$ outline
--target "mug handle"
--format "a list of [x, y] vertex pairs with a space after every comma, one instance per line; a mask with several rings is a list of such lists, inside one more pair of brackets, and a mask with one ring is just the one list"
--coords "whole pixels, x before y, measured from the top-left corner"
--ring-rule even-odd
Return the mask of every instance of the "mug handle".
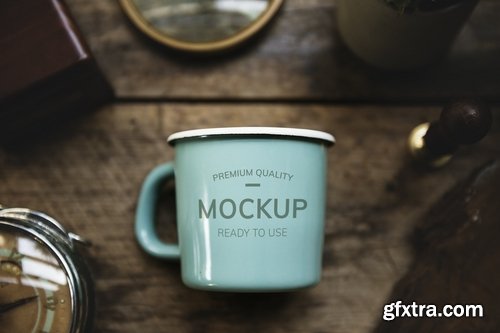
[[155, 257], [165, 259], [180, 259], [180, 249], [178, 244], [171, 244], [161, 241], [156, 234], [155, 225], [155, 210], [161, 186], [169, 179], [174, 179], [174, 170], [173, 163], [169, 162], [155, 167], [147, 176], [143, 184], [139, 195], [136, 213], [135, 230], [135, 234], [138, 242], [143, 249], [149, 254]]

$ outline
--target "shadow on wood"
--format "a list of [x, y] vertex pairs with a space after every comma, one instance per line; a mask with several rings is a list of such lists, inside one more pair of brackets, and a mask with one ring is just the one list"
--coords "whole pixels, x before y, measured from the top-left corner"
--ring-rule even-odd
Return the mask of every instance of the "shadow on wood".
[[412, 318], [406, 317], [396, 318], [392, 321], [381, 322], [374, 333], [403, 332], [407, 333], [418, 332], [462, 333], [471, 332], [500, 332], [500, 305], [497, 300], [500, 290], [500, 245], [499, 241], [500, 229], [499, 219], [500, 215], [500, 161], [493, 161], [473, 173], [466, 181], [458, 185], [445, 195], [428, 213], [426, 217], [417, 228], [413, 236], [415, 259], [408, 272], [397, 284], [386, 304], [401, 300], [403, 304], [436, 304], [439, 313], [445, 304], [455, 305], [478, 304], [483, 306], [484, 318], [415, 318], [412, 311]]

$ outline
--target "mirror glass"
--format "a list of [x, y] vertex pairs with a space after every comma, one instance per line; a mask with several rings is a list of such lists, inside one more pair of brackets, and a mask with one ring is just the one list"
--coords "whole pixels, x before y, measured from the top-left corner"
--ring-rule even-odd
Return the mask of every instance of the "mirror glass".
[[[226, 40], [243, 33], [251, 34], [245, 30], [259, 30], [254, 26], [262, 27], [277, 10], [283, 0], [121, 0], [124, 10], [136, 25], [149, 35], [159, 41], [169, 45], [169, 38], [181, 43], [198, 44], [204, 44], [215, 43]], [[165, 36], [165, 42], [159, 34]]]
[[164, 34], [181, 41], [193, 43], [208, 43], [225, 39], [230, 37], [249, 26], [261, 16], [268, 8], [271, 0], [133, 0], [134, 4], [149, 24]]

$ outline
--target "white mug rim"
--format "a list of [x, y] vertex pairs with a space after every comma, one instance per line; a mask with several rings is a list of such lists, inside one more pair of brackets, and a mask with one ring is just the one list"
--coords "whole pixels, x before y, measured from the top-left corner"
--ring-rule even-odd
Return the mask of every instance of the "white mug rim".
[[172, 145], [177, 141], [182, 139], [211, 137], [216, 136], [226, 136], [239, 135], [250, 136], [254, 135], [259, 136], [269, 136], [302, 138], [322, 141], [328, 145], [332, 145], [336, 143], [334, 136], [328, 133], [318, 130], [298, 128], [276, 127], [222, 127], [218, 128], [211, 128], [195, 129], [177, 132], [172, 134], [167, 138], [167, 142]]

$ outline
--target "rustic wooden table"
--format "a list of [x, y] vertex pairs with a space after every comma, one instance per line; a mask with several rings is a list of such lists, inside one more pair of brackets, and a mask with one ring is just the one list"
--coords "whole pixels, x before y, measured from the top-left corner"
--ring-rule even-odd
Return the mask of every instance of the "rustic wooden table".
[[[442, 103], [455, 96], [474, 95], [497, 101], [500, 96], [500, 30], [497, 17], [500, 7], [497, 1], [482, 1], [461, 35], [449, 58], [438, 66], [418, 74], [390, 75], [368, 68], [354, 58], [340, 43], [335, 32], [335, 2], [319, 0], [288, 0], [270, 27], [245, 47], [221, 56], [206, 58], [187, 58], [149, 42], [128, 23], [115, 1], [67, 0], [69, 5], [117, 94], [116, 102], [67, 125], [48, 137], [14, 149], [0, 149], [0, 201], [7, 206], [28, 207], [46, 212], [60, 220], [69, 229], [90, 239], [94, 245], [86, 253], [95, 278], [97, 299], [96, 332], [316, 332], [369, 333], [381, 322], [382, 309], [396, 281], [405, 273], [413, 257], [407, 236], [432, 205], [457, 183], [486, 161], [500, 156], [500, 112], [493, 108], [497, 121], [488, 137], [479, 144], [462, 149], [447, 167], [434, 171], [419, 170], [409, 163], [405, 143], [408, 134], [415, 125], [438, 117]], [[181, 284], [179, 265], [150, 258], [139, 249], [133, 234], [133, 219], [139, 187], [146, 173], [157, 164], [173, 158], [173, 150], [166, 145], [165, 138], [172, 133], [186, 128], [256, 125], [314, 128], [334, 133], [339, 143], [329, 151], [328, 199], [322, 282], [317, 287], [296, 293], [243, 295], [194, 291]], [[161, 231], [168, 240], [175, 237], [173, 191], [167, 188], [160, 209]]]

